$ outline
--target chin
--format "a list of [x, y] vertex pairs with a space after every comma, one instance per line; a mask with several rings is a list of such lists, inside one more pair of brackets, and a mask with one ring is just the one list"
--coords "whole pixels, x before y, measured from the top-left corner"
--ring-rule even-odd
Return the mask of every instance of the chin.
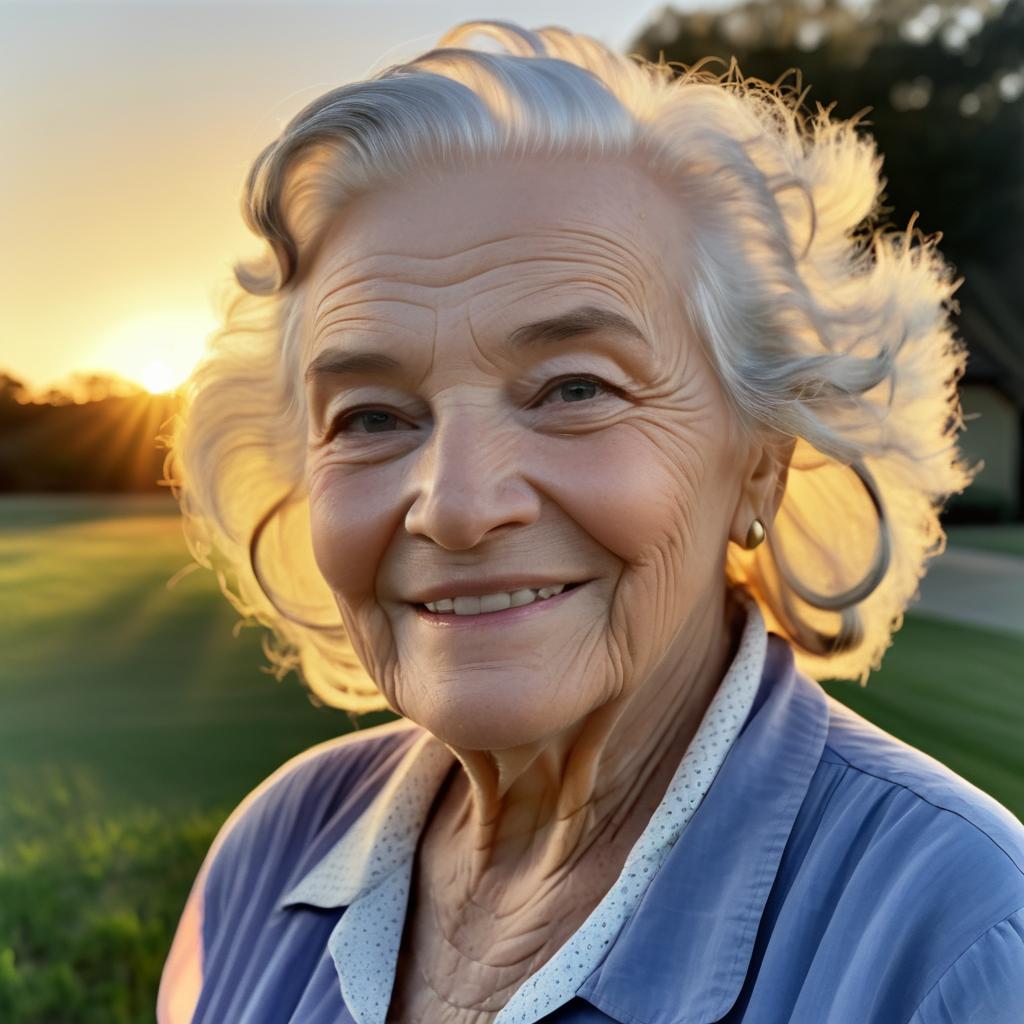
[[538, 680], [532, 685], [524, 685], [521, 673], [516, 684], [497, 678], [474, 683], [464, 677], [437, 683], [439, 694], [419, 707], [403, 709], [403, 714], [453, 748], [465, 750], [503, 750], [542, 743], [576, 722], [580, 718], [578, 701], [574, 700], [572, 708], [560, 707], [551, 680]]

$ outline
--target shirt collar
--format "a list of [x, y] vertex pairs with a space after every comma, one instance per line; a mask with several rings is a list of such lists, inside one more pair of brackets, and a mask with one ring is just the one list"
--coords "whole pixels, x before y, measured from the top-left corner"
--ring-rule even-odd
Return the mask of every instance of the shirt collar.
[[327, 909], [348, 906], [375, 888], [412, 860], [431, 803], [456, 759], [450, 749], [428, 732], [423, 732], [404, 756], [369, 806], [328, 852], [288, 893], [278, 905], [281, 910], [299, 902]]

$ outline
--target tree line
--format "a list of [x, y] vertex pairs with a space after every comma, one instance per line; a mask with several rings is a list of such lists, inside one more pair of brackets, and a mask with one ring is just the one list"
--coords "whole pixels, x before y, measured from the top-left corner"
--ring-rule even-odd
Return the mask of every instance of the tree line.
[[98, 374], [77, 375], [67, 388], [55, 388], [33, 397], [25, 383], [7, 373], [0, 372], [0, 493], [39, 492], [125, 492], [140, 493], [160, 491], [165, 454], [157, 439], [168, 431], [178, 403], [172, 395], [152, 395], [115, 377]]

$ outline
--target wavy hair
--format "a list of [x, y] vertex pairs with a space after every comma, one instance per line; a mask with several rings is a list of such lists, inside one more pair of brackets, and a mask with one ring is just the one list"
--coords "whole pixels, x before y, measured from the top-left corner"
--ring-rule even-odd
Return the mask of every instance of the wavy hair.
[[386, 705], [358, 660], [313, 558], [303, 481], [307, 414], [301, 383], [301, 309], [316, 248], [351, 199], [415, 170], [537, 155], [640, 156], [651, 173], [670, 186], [696, 228], [692, 271], [682, 290], [687, 318], [717, 371], [742, 430], [780, 434], [795, 444], [784, 494], [765, 543], [749, 551], [730, 543], [724, 568], [730, 584], [746, 588], [759, 603], [768, 627], [790, 641], [799, 669], [815, 678], [855, 678], [863, 686], [890, 644], [931, 558], [946, 545], [938, 517], [949, 495], [962, 491], [980, 468], [962, 462], [955, 437], [964, 424], [956, 385], [964, 371], [967, 350], [952, 330], [956, 281], [931, 237], [878, 224], [883, 178], [874, 139], [820, 106], [808, 113], [795, 89], [743, 77], [734, 61], [723, 73], [620, 56], [587, 36], [552, 27], [530, 32], [507, 22], [481, 21], [458, 25], [422, 56], [332, 90], [305, 106], [254, 160], [245, 185], [243, 212], [246, 224], [268, 244], [262, 258], [237, 264], [220, 295], [221, 323], [186, 387], [167, 462], [193, 557], [216, 572], [223, 591], [244, 617], [269, 627], [264, 646], [278, 676], [296, 668], [313, 702], [362, 712]]

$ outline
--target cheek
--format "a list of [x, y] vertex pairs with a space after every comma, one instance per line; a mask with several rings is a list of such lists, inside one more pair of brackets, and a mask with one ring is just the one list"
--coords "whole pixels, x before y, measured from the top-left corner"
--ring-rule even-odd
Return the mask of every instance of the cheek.
[[380, 472], [355, 472], [328, 467], [316, 472], [310, 479], [310, 521], [313, 550], [319, 570], [337, 598], [354, 607], [374, 597], [376, 573], [395, 529], [395, 509], [388, 497], [391, 493], [387, 480], [382, 480]]
[[558, 470], [552, 477], [552, 486], [560, 504], [595, 540], [630, 566], [647, 563], [688, 542], [695, 534], [695, 525], [705, 508], [706, 486], [703, 461], [696, 457], [696, 449], [661, 431], [625, 424], [612, 430], [577, 439], [558, 461]]
[[389, 622], [376, 600], [376, 578], [385, 553], [401, 520], [391, 497], [394, 493], [378, 466], [371, 472], [327, 467], [311, 475], [309, 491], [310, 527], [313, 552], [319, 571], [332, 593], [357, 658], [394, 709], [394, 691], [389, 682], [394, 652]]
[[725, 537], [725, 468], [720, 451], [710, 447], [709, 437], [690, 430], [669, 430], [661, 423], [656, 430], [649, 425], [625, 424], [612, 431], [599, 432], [573, 446], [573, 456], [562, 460], [561, 471], [550, 479], [559, 503], [592, 538], [622, 561], [622, 570], [615, 583], [608, 621], [608, 639], [615, 652], [612, 660], [621, 665], [627, 689], [647, 676], [677, 634], [681, 623], [693, 616], [724, 579], [724, 557], [718, 557]]

